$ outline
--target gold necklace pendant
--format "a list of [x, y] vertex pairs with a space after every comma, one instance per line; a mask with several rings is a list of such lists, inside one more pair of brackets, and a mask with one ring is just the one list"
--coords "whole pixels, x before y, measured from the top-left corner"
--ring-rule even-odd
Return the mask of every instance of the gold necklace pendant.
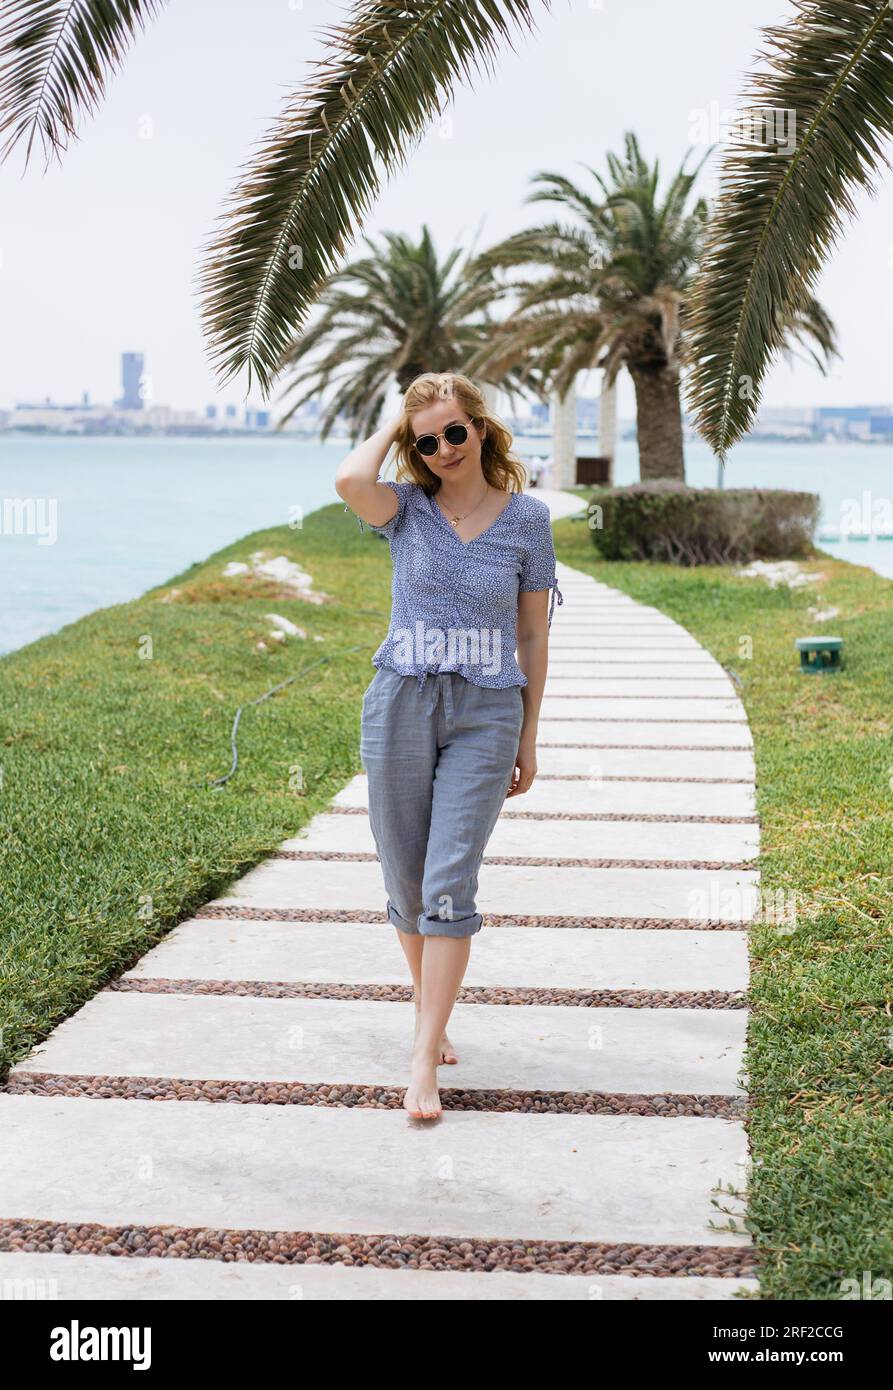
[[489, 487], [486, 487], [484, 495], [471, 511], [461, 516], [455, 514], [451, 517], [447, 517], [450, 525], [456, 530], [460, 521], [465, 519], [480, 507], [487, 496], [489, 492]]

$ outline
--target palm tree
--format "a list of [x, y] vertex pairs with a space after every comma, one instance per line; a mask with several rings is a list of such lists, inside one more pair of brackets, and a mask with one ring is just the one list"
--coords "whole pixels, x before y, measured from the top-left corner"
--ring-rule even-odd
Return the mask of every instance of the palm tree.
[[810, 290], [853, 209], [852, 194], [859, 188], [872, 189], [872, 173], [887, 161], [883, 146], [893, 131], [893, 7], [885, 0], [797, 0], [795, 15], [787, 25], [768, 28], [765, 68], [748, 76], [741, 123], [725, 155], [721, 173], [721, 189], [699, 272], [694, 282], [688, 312], [692, 368], [688, 400], [700, 429], [721, 460], [753, 423], [766, 370], [784, 340], [788, 317], [808, 311]]
[[[328, 50], [299, 90], [286, 97], [277, 121], [250, 158], [204, 251], [201, 272], [202, 314], [211, 357], [223, 383], [246, 368], [248, 385], [268, 394], [283, 354], [303, 327], [310, 309], [378, 193], [382, 178], [404, 164], [411, 147], [443, 109], [456, 86], [491, 68], [500, 46], [534, 29], [533, 5], [551, 0], [424, 0], [411, 4], [382, 0], [356, 0], [343, 24], [327, 27]], [[61, 153], [76, 134], [82, 117], [95, 111], [139, 30], [163, 8], [163, 0], [10, 0], [0, 21], [0, 134], [6, 137], [3, 156], [24, 145], [27, 160], [39, 138], [48, 159]]]
[[[335, 389], [320, 419], [320, 434], [324, 440], [341, 413], [349, 419], [354, 439], [368, 435], [376, 426], [392, 384], [402, 392], [418, 374], [433, 370], [465, 371], [465, 364], [494, 330], [488, 310], [493, 297], [492, 273], [469, 256], [459, 265], [460, 250], [455, 249], [440, 263], [429, 230], [424, 226], [418, 243], [403, 234], [386, 231], [379, 246], [364, 236], [371, 254], [344, 267], [329, 279], [317, 302], [320, 313], [314, 324], [298, 337], [283, 356], [282, 365], [291, 375], [281, 397], [296, 396], [279, 422], [283, 425], [306, 400], [328, 393], [342, 371], [345, 379]], [[503, 384], [511, 396], [519, 373], [509, 372]]]
[[[551, 222], [523, 231], [481, 254], [481, 266], [515, 271], [520, 266], [544, 273], [505, 281], [500, 292], [517, 296], [517, 307], [470, 363], [468, 371], [483, 370], [494, 380], [525, 361], [539, 365], [545, 385], [561, 397], [572, 389], [578, 372], [600, 366], [610, 387], [625, 366], [635, 386], [640, 479], [685, 479], [680, 381], [688, 360], [687, 299], [710, 215], [704, 199], [687, 206], [700, 168], [686, 173], [684, 160], [663, 197], [658, 197], [659, 166], [645, 163], [634, 133], [626, 132], [624, 158], [607, 154], [608, 178], [588, 168], [598, 187], [595, 196], [558, 173], [539, 173], [533, 183], [539, 185], [526, 201], [556, 202], [575, 215], [576, 223]], [[812, 340], [827, 358], [834, 352], [833, 325], [813, 301], [788, 317], [787, 342]]]

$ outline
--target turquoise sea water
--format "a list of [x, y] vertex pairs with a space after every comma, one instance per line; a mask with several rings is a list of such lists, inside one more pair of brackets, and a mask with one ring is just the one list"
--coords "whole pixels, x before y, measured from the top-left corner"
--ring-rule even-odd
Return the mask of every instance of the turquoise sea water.
[[[338, 499], [332, 482], [339, 462], [350, 446], [344, 440], [322, 444], [282, 436], [256, 439], [166, 438], [140, 440], [0, 435], [0, 499], [35, 499], [38, 531], [53, 543], [41, 544], [41, 534], [17, 534], [5, 508], [0, 515], [0, 653], [15, 650], [97, 608], [127, 601], [252, 530], [288, 523], [298, 507], [306, 513]], [[893, 492], [893, 447], [851, 445], [786, 445], [747, 443], [735, 449], [727, 469], [726, 485], [795, 488], [819, 492], [823, 502], [822, 525], [836, 530], [854, 507], [868, 517], [882, 517]], [[872, 539], [825, 545], [830, 552], [893, 577], [893, 540]], [[687, 479], [691, 484], [716, 485], [715, 462], [706, 446], [691, 443], [686, 447]], [[622, 441], [617, 454], [617, 483], [633, 482], [639, 475], [635, 442]], [[549, 439], [516, 439], [520, 456], [549, 455]], [[593, 439], [579, 440], [579, 454], [597, 452]]]

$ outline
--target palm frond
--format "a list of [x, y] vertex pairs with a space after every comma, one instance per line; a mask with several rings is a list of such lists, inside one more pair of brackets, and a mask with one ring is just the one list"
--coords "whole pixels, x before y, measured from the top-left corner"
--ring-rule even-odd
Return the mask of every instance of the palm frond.
[[[804, 295], [801, 301], [796, 302], [785, 318], [780, 349], [781, 355], [789, 361], [796, 359], [813, 363], [823, 375], [827, 375], [834, 359], [841, 356], [838, 345], [836, 328], [823, 306], [812, 296]], [[796, 344], [805, 348], [806, 358], [799, 358], [794, 349]]]
[[162, 9], [167, 0], [5, 0], [0, 28], [0, 136], [5, 136], [0, 155], [4, 160], [20, 142], [26, 141], [25, 156], [27, 164], [35, 139], [40, 136], [47, 164], [67, 147], [69, 140], [76, 136], [79, 117], [96, 111], [110, 79], [119, 68], [137, 33]]
[[482, 251], [477, 258], [477, 265], [490, 271], [500, 269], [511, 270], [520, 265], [541, 266], [547, 268], [585, 269], [594, 249], [593, 241], [586, 231], [569, 224], [552, 223], [525, 229]]
[[306, 86], [288, 98], [273, 130], [248, 163], [206, 248], [199, 278], [204, 326], [213, 364], [224, 382], [245, 368], [265, 395], [270, 389], [284, 350], [302, 325], [310, 305], [343, 254], [346, 244], [379, 192], [381, 172], [389, 173], [404, 162], [411, 146], [458, 83], [491, 66], [496, 50], [515, 33], [533, 29], [532, 0], [433, 0], [402, 4], [357, 0], [345, 24], [326, 30], [327, 54]]
[[[760, 387], [772, 356], [782, 347], [798, 297], [814, 288], [821, 266], [854, 211], [852, 193], [863, 187], [873, 191], [872, 174], [886, 158], [881, 145], [893, 131], [893, 10], [886, 0], [793, 0], [797, 13], [788, 25], [765, 29], [771, 51], [760, 55], [767, 66], [747, 80], [743, 128], [737, 131], [723, 162], [720, 193], [687, 309], [692, 367], [687, 400], [701, 431], [720, 458], [750, 428], [758, 408]], [[760, 124], [754, 140], [746, 120]]]
[[468, 257], [459, 265], [462, 247], [454, 248], [440, 261], [429, 229], [424, 226], [419, 240], [402, 233], [384, 232], [378, 244], [367, 236], [363, 238], [372, 253], [342, 267], [329, 278], [314, 304], [313, 321], [291, 343], [281, 359], [286, 382], [279, 399], [289, 398], [288, 410], [278, 422], [281, 427], [312, 396], [328, 397], [327, 411], [320, 423], [322, 438], [338, 415], [345, 415], [354, 431], [361, 431], [371, 419], [369, 402], [395, 381], [401, 391], [418, 373], [428, 370], [465, 370], [464, 361], [491, 335], [490, 311], [495, 298], [491, 272]]

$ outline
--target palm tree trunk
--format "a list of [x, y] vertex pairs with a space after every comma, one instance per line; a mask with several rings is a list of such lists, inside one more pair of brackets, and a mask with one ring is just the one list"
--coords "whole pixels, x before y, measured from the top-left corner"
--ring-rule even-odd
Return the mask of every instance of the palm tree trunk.
[[671, 478], [685, 483], [685, 471], [680, 391], [678, 374], [668, 369], [646, 370], [630, 367], [630, 373], [634, 381], [637, 407], [637, 427], [640, 473], [640, 481]]
[[553, 447], [550, 486], [557, 489], [574, 486], [576, 482], [576, 389], [572, 385], [562, 398], [553, 392], [550, 404]]

